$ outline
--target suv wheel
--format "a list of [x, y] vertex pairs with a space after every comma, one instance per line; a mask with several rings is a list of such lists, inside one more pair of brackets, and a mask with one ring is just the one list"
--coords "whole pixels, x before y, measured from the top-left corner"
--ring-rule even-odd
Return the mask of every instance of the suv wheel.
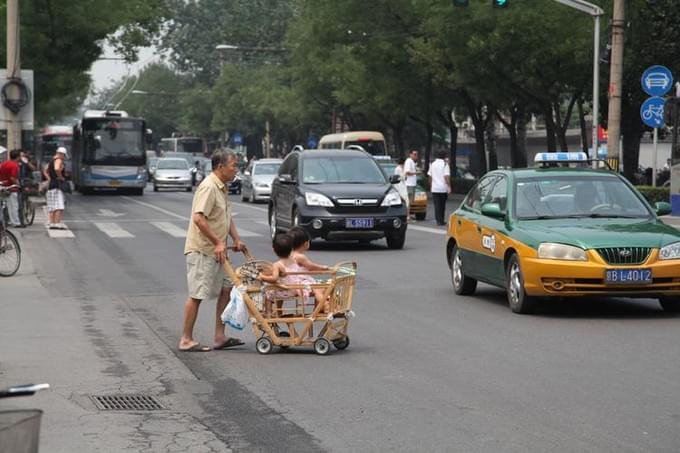
[[393, 233], [387, 233], [386, 238], [387, 244], [389, 249], [402, 249], [405, 243], [406, 235], [406, 227]]

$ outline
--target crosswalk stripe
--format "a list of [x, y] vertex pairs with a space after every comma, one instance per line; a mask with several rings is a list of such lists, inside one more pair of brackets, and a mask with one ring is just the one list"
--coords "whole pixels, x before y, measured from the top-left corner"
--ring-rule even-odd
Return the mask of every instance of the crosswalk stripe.
[[49, 229], [47, 230], [49, 238], [56, 238], [60, 239], [67, 238], [75, 238], [75, 236], [73, 232], [67, 229], [68, 230], [55, 230]]
[[173, 224], [169, 222], [151, 222], [152, 225], [170, 235], [174, 237], [181, 238], [186, 237], [186, 230], [182, 229]]
[[263, 234], [256, 233], [242, 228], [237, 226], [238, 233], [240, 237], [261, 237], [262, 235]]
[[112, 238], [132, 238], [135, 236], [130, 233], [122, 228], [116, 223], [102, 222], [98, 222], [94, 224], [97, 228]]

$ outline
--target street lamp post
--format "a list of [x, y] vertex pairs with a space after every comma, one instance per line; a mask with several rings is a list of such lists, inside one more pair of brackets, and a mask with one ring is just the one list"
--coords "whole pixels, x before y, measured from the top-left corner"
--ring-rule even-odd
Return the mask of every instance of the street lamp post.
[[597, 157], [597, 153], [599, 145], [598, 140], [599, 112], [599, 65], [600, 43], [600, 18], [604, 13], [603, 9], [598, 6], [583, 0], [554, 0], [557, 2], [587, 14], [594, 18], [594, 40], [593, 47], [594, 51], [593, 62], [593, 109], [592, 132], [592, 141], [593, 157]]

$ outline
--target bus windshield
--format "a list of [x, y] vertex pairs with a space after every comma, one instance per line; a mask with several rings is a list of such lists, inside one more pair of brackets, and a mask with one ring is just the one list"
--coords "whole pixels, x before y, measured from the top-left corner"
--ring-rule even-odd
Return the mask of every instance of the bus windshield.
[[93, 119], [83, 120], [84, 148], [83, 162], [88, 164], [95, 165], [144, 165], [146, 158], [143, 139], [144, 127], [143, 121], [136, 120], [114, 119], [108, 118], [104, 119]]
[[386, 155], [386, 151], [384, 146], [384, 142], [380, 141], [368, 140], [360, 140], [356, 141], [346, 141], [344, 145], [345, 149], [352, 145], [358, 146], [370, 154], [379, 156]]
[[203, 140], [199, 138], [182, 138], [178, 140], [178, 147], [177, 151], [182, 152], [194, 154], [203, 154]]

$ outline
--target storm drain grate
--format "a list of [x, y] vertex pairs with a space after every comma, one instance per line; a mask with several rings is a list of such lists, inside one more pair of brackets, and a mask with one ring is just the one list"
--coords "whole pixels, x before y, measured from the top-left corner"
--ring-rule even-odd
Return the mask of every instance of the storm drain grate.
[[129, 395], [99, 395], [91, 396], [91, 398], [99, 410], [114, 411], [148, 411], [161, 410], [166, 409], [153, 397], [148, 395], [138, 394], [133, 394]]

